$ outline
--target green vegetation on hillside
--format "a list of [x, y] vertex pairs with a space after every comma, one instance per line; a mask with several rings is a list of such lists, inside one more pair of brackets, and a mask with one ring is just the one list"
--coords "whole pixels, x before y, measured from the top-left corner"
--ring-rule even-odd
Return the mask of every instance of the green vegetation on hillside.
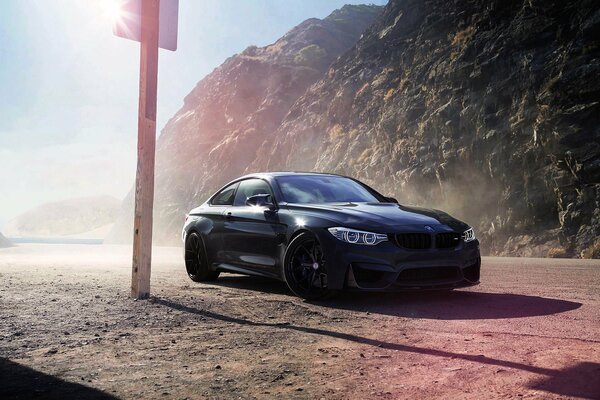
[[294, 60], [295, 64], [307, 66], [313, 68], [317, 68], [323, 61], [327, 55], [326, 50], [315, 44], [311, 44], [301, 49], [296, 56]]

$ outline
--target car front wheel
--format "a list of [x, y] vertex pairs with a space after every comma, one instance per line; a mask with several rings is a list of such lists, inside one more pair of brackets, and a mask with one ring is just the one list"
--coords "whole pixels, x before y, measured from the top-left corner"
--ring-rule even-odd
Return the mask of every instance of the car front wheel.
[[289, 288], [295, 295], [308, 300], [316, 300], [330, 297], [334, 292], [327, 288], [327, 273], [325, 261], [321, 246], [314, 235], [309, 232], [303, 232], [293, 239], [288, 246], [284, 257], [283, 270], [283, 276]]

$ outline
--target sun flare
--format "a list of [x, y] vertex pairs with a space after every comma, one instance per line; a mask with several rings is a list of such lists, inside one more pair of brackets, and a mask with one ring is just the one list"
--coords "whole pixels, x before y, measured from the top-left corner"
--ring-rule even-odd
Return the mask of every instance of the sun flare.
[[124, 14], [122, 7], [123, 0], [101, 0], [102, 16], [107, 19], [113, 22], [116, 22], [122, 19]]

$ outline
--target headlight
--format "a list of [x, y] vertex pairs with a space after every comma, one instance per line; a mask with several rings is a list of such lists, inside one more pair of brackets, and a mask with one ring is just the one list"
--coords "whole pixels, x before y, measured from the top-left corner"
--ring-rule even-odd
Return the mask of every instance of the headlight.
[[462, 238], [465, 243], [471, 242], [472, 241], [476, 239], [475, 234], [473, 228], [470, 228], [468, 229], [462, 233]]
[[335, 237], [339, 240], [345, 242], [354, 244], [367, 245], [376, 245], [384, 241], [388, 240], [387, 234], [383, 234], [361, 231], [347, 228], [339, 227], [334, 227], [332, 228], [328, 228], [328, 231]]

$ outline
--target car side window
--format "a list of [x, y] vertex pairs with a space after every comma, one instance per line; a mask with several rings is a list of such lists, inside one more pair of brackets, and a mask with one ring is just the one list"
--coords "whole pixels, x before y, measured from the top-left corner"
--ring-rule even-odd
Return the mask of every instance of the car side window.
[[241, 182], [237, 191], [233, 205], [236, 206], [245, 206], [247, 198], [259, 194], [267, 194], [272, 195], [271, 189], [268, 183], [261, 179], [251, 178], [253, 179], [248, 179]]
[[225, 188], [214, 197], [211, 202], [212, 205], [232, 205], [233, 203], [235, 192], [238, 186], [237, 182]]

